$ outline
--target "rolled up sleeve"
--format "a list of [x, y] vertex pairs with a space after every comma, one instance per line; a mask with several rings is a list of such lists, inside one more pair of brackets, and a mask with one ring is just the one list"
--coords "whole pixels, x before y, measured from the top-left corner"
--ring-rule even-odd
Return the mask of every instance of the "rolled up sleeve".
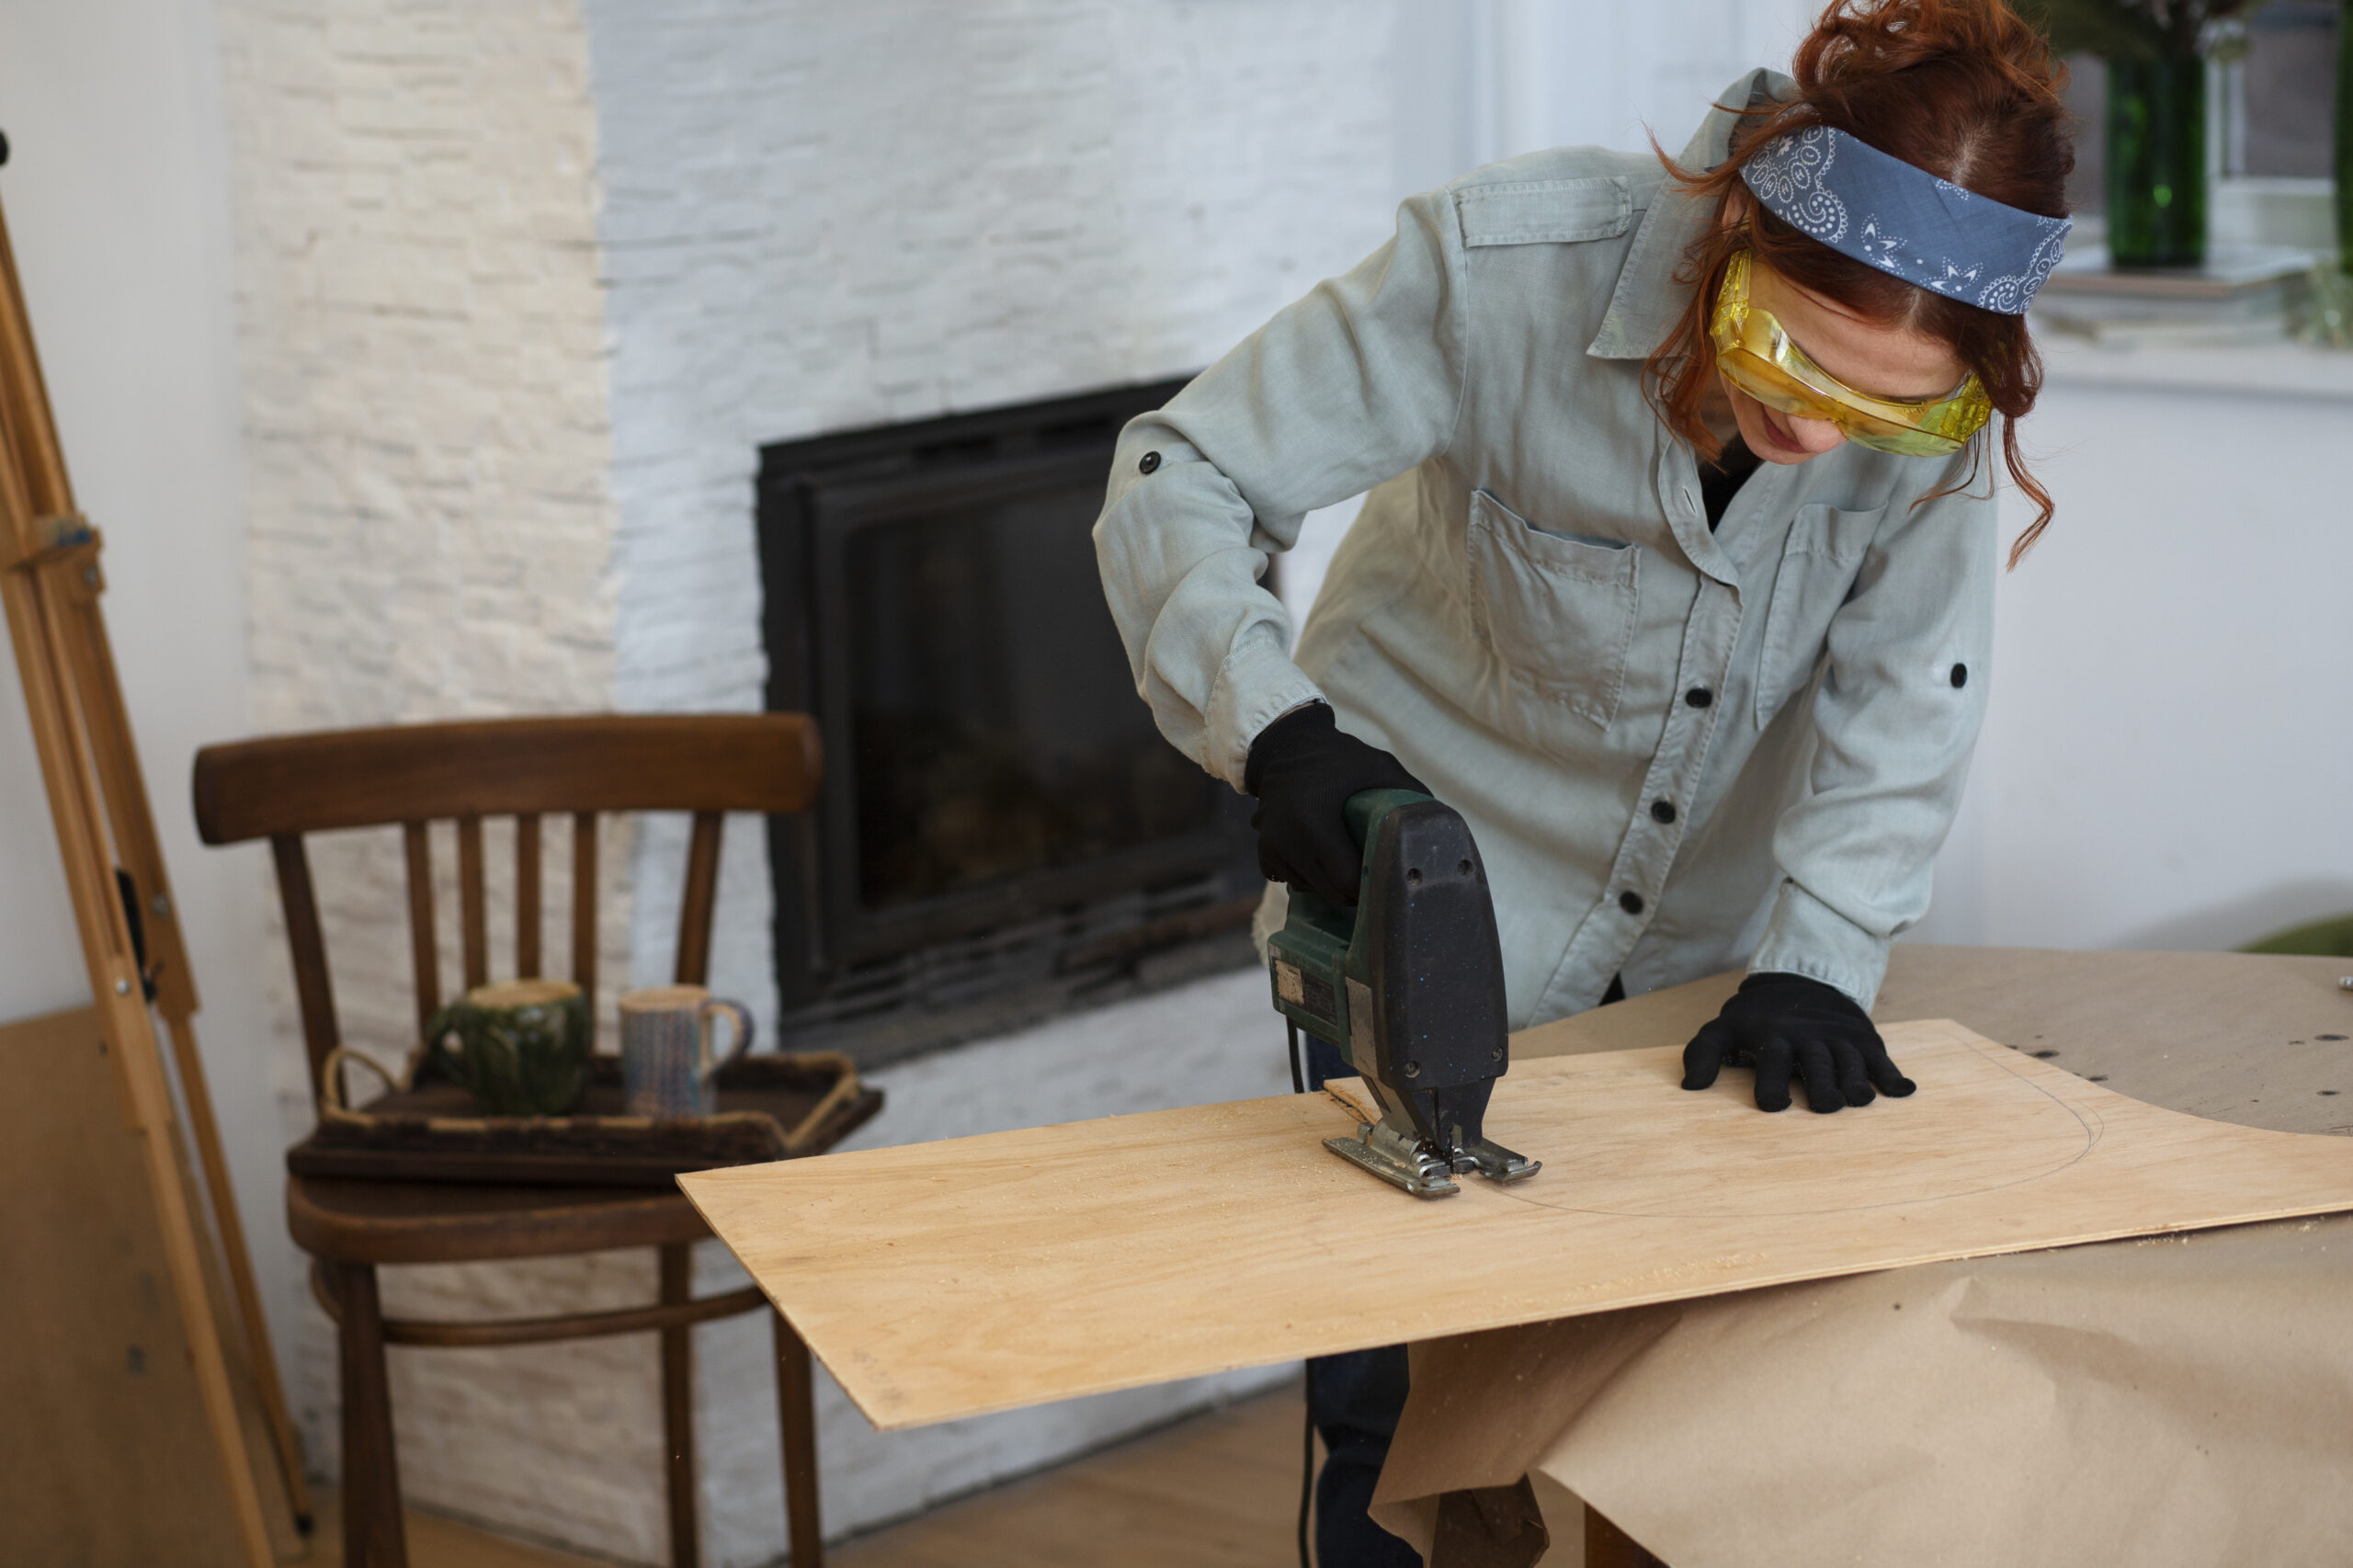
[[[1828, 662], [1812, 699], [1817, 744], [1808, 797], [1786, 810], [1776, 826], [1772, 851], [1784, 878], [1751, 970], [1806, 974], [1870, 1006], [1884, 974], [1890, 943], [1928, 908], [1934, 860], [1957, 811], [1987, 699], [1997, 550], [1995, 509], [1979, 475], [1976, 494], [1948, 494], [1907, 510], [1893, 506], [1827, 635]], [[1961, 457], [1945, 482], [1967, 478], [1969, 460]]]
[[1464, 396], [1465, 260], [1452, 195], [1439, 190], [1403, 204], [1396, 236], [1345, 276], [1321, 283], [1199, 376], [1163, 409], [1133, 419], [1122, 434], [1094, 539], [1105, 590], [1138, 687], [1167, 740], [1240, 790], [1250, 744], [1272, 718], [1322, 693], [1290, 657], [1290, 623], [1279, 601], [1260, 585], [1271, 553], [1292, 547], [1306, 512], [1343, 501], [1445, 450], [1453, 438]]

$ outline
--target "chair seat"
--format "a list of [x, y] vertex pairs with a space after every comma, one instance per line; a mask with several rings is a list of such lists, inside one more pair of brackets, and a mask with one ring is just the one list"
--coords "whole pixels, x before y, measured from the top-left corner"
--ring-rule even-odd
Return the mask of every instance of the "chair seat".
[[293, 1240], [307, 1253], [326, 1261], [352, 1264], [418, 1264], [504, 1259], [694, 1242], [710, 1233], [686, 1197], [672, 1188], [510, 1186], [290, 1177], [287, 1183], [288, 1219]]

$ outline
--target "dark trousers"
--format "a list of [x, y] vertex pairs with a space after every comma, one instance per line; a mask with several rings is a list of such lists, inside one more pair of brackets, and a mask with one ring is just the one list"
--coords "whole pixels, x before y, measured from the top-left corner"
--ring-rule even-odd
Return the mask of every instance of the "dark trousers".
[[[1326, 1458], [1315, 1486], [1315, 1545], [1317, 1568], [1419, 1568], [1422, 1559], [1409, 1544], [1377, 1526], [1369, 1516], [1370, 1505], [1409, 1391], [1407, 1355], [1403, 1345], [1310, 1359], [1306, 1365], [1308, 1414], [1325, 1447]], [[1318, 1090], [1326, 1077], [1356, 1077], [1356, 1069], [1331, 1043], [1302, 1034], [1304, 1080], [1310, 1093]], [[1623, 981], [1614, 977], [1600, 1006], [1624, 999]]]
[[[1324, 1443], [1326, 1456], [1315, 1485], [1315, 1551], [1318, 1568], [1418, 1568], [1423, 1559], [1409, 1544], [1372, 1522], [1368, 1510], [1409, 1391], [1405, 1346], [1395, 1346], [1310, 1359], [1306, 1365], [1309, 1415]], [[1319, 1089], [1326, 1077], [1354, 1077], [1357, 1071], [1332, 1044], [1305, 1035], [1304, 1079], [1311, 1093]]]

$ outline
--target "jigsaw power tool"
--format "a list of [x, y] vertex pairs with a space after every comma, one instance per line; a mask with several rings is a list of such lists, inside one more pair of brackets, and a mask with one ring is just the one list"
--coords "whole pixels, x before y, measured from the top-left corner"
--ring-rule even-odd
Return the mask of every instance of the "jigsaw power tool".
[[1457, 812], [1425, 794], [1382, 789], [1360, 793], [1347, 801], [1346, 820], [1363, 850], [1358, 903], [1349, 910], [1293, 884], [1286, 926], [1269, 940], [1269, 958], [1276, 1006], [1292, 1025], [1333, 1044], [1356, 1067], [1382, 1114], [1353, 1136], [1324, 1140], [1330, 1150], [1419, 1198], [1455, 1193], [1454, 1174], [1475, 1171], [1497, 1182], [1522, 1179], [1540, 1169], [1533, 1161], [1485, 1139], [1482, 1125], [1494, 1084], [1508, 1068], [1506, 997], [1497, 930], [1483, 867], [1468, 825]]

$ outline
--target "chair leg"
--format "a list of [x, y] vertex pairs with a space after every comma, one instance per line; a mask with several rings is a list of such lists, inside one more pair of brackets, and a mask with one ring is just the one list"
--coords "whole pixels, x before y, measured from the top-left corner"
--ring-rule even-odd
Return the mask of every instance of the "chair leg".
[[792, 1568], [823, 1568], [824, 1551], [820, 1508], [812, 1362], [805, 1343], [780, 1312], [771, 1312], [778, 1361], [778, 1393], [788, 1528]]
[[382, 1321], [376, 1272], [371, 1265], [337, 1265], [334, 1269], [336, 1297], [341, 1310], [338, 1332], [343, 1405], [345, 1568], [407, 1568], [403, 1510], [384, 1350]]
[[[677, 1326], [660, 1330], [660, 1340], [672, 1568], [699, 1568], [699, 1506], [694, 1426], [693, 1356], [690, 1326]], [[659, 1246], [660, 1300], [665, 1304], [684, 1303], [691, 1299], [691, 1244], [675, 1244]]]

